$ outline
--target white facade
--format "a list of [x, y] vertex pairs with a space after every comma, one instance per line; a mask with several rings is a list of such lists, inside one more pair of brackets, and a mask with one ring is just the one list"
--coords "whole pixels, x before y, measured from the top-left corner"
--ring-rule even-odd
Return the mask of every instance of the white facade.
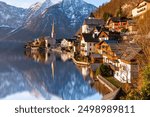
[[61, 47], [69, 47], [73, 46], [71, 42], [70, 42], [65, 39], [64, 38], [61, 42]]
[[115, 71], [114, 76], [116, 79], [123, 83], [131, 83], [132, 76], [131, 75], [131, 65], [123, 62], [119, 60], [119, 71]]
[[81, 41], [81, 47], [80, 45], [81, 49], [81, 55], [85, 56], [89, 56], [91, 54], [95, 52], [95, 42], [85, 42], [83, 38]]
[[103, 56], [103, 62], [109, 64], [110, 64], [115, 67], [118, 68], [118, 69], [114, 71], [114, 78], [115, 78], [121, 82], [124, 83], [131, 83], [132, 78], [134, 78], [133, 66], [134, 68], [135, 66], [136, 72], [135, 73], [139, 72], [138, 71], [138, 67], [131, 64], [128, 64], [124, 62], [119, 59], [118, 58], [118, 63], [115, 63], [107, 58], [107, 56]]
[[88, 29], [87, 31], [88, 28], [88, 25], [83, 25], [82, 28], [82, 33], [88, 33]]
[[150, 3], [145, 1], [141, 2], [143, 3], [140, 3], [137, 7], [132, 10], [132, 16], [135, 17], [139, 16], [149, 10], [150, 10]]

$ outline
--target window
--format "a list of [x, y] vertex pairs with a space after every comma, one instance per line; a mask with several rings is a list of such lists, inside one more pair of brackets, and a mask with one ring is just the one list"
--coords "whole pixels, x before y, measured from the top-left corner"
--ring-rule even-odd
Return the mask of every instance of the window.
[[117, 72], [116, 76], [120, 75], [118, 74]]
[[123, 22], [122, 25], [126, 25], [126, 22]]

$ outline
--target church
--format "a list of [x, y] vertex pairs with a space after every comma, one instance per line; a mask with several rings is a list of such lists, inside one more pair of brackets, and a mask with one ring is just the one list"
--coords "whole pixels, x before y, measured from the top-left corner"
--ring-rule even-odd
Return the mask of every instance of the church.
[[54, 22], [53, 20], [52, 26], [52, 30], [50, 36], [45, 37], [46, 43], [46, 47], [55, 48], [56, 44], [56, 38], [55, 27]]

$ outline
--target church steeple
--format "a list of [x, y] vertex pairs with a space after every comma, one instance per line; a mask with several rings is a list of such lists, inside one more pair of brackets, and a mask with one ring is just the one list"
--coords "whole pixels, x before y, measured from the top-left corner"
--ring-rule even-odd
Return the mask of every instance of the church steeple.
[[50, 44], [52, 48], [54, 48], [56, 44], [56, 38], [55, 29], [54, 20], [53, 20], [51, 33]]
[[55, 35], [55, 30], [54, 19], [53, 21], [51, 34], [51, 38], [56, 38], [54, 37]]

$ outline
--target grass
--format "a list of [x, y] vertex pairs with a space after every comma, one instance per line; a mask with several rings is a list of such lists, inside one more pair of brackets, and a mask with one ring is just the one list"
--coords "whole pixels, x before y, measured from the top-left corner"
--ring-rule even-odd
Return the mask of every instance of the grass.
[[117, 80], [113, 77], [105, 77], [106, 79], [107, 80], [111, 83], [118, 88], [122, 87], [123, 84]]

